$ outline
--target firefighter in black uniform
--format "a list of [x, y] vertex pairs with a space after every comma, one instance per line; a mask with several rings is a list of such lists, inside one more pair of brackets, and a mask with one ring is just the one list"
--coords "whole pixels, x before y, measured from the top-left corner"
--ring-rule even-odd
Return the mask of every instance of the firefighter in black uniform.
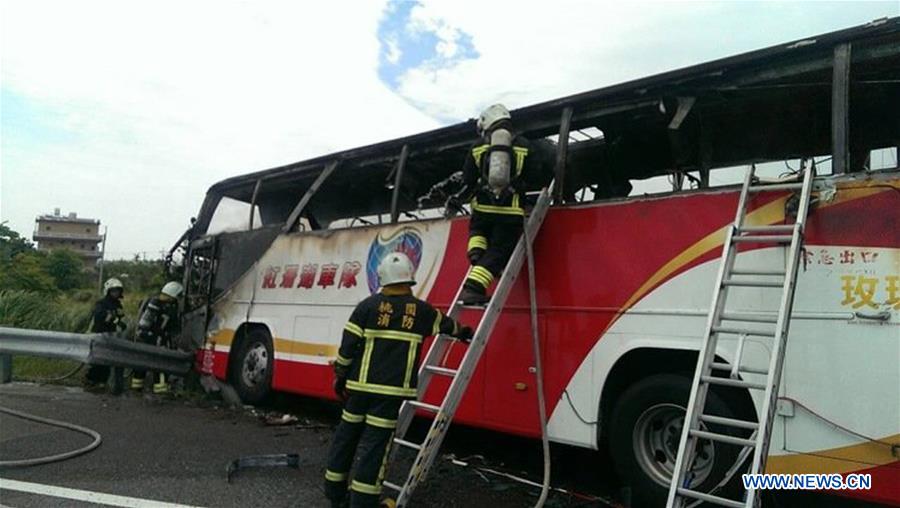
[[[158, 346], [170, 346], [171, 339], [176, 335], [179, 329], [178, 308], [177, 300], [183, 290], [183, 286], [177, 282], [167, 282], [158, 296], [152, 298], [143, 306], [137, 326], [137, 339], [141, 342]], [[168, 386], [164, 373], [154, 373], [153, 393], [160, 394], [168, 392]], [[134, 370], [131, 386], [133, 390], [142, 390], [146, 372], [141, 370]]]
[[544, 152], [527, 139], [513, 133], [510, 113], [502, 104], [494, 104], [483, 111], [477, 122], [477, 128], [482, 139], [472, 147], [466, 158], [463, 171], [467, 192], [473, 196], [467, 256], [473, 266], [459, 298], [465, 304], [479, 305], [488, 302], [487, 290], [496, 278], [501, 275], [522, 233], [524, 218], [523, 203], [526, 179], [535, 180], [542, 177], [544, 170]]
[[405, 254], [396, 252], [387, 255], [377, 268], [382, 291], [365, 299], [356, 307], [344, 329], [342, 341], [335, 364], [335, 391], [344, 404], [341, 421], [334, 435], [325, 476], [325, 494], [335, 507], [346, 506], [349, 474], [355, 455], [359, 458], [350, 486], [349, 502], [352, 507], [378, 506], [387, 455], [397, 422], [398, 413], [403, 400], [416, 398], [420, 347], [425, 337], [443, 333], [468, 342], [474, 333], [470, 327], [462, 326], [412, 294], [411, 286], [415, 284], [413, 264]]
[[[90, 330], [93, 333], [114, 333], [118, 331], [124, 331], [127, 327], [121, 301], [124, 295], [124, 288], [122, 282], [115, 278], [110, 278], [104, 284], [104, 297], [96, 302], [92, 312], [92, 322]], [[88, 384], [102, 384], [107, 382], [110, 372], [110, 367], [105, 365], [91, 365], [87, 371], [86, 380]]]

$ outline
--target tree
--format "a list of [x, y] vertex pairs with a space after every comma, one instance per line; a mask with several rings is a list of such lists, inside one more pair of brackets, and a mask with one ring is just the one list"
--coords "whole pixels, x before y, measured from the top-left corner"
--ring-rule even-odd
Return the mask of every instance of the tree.
[[61, 290], [65, 291], [76, 288], [83, 287], [87, 281], [84, 272], [84, 266], [80, 257], [69, 249], [55, 249], [46, 258], [44, 264], [45, 270], [55, 281], [55, 285]]
[[24, 252], [29, 252], [34, 250], [33, 243], [22, 237], [15, 231], [9, 228], [4, 221], [0, 224], [0, 263], [9, 262], [17, 255]]
[[42, 254], [34, 250], [19, 253], [9, 261], [3, 262], [0, 268], [0, 289], [22, 290], [53, 293], [57, 292], [57, 288], [54, 278], [46, 273], [44, 265], [45, 260]]

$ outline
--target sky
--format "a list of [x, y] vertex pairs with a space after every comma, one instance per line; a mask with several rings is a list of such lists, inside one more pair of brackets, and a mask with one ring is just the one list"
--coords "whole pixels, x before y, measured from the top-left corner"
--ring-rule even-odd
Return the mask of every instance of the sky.
[[196, 215], [208, 186], [222, 179], [458, 122], [476, 116], [482, 107], [499, 101], [513, 108], [900, 14], [900, 2], [727, 2], [449, 1], [281, 2], [259, 1], [83, 1], [0, 0], [0, 220], [30, 238], [36, 216], [58, 209], [101, 220], [108, 229], [107, 258], [118, 259], [141, 253], [154, 258], [173, 244]]

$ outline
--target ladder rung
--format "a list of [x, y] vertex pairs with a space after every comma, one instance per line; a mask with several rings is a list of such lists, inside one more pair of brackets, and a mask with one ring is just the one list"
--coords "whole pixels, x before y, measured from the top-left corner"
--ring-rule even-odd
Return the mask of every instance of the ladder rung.
[[779, 276], [783, 277], [786, 276], [786, 272], [782, 270], [764, 270], [742, 269], [734, 269], [730, 272], [732, 276], [733, 275], [758, 276]]
[[[768, 375], [768, 371], [764, 369], [749, 367], [741, 367], [738, 372], [744, 374], [751, 374]], [[714, 370], [726, 371], [730, 372], [733, 368], [732, 365], [727, 364], [723, 363], [715, 362], [710, 365]]]
[[775, 324], [777, 323], [777, 316], [746, 315], [738, 314], [723, 313], [721, 316], [721, 320], [744, 322], [753, 322]]
[[732, 242], [761, 243], [791, 243], [792, 239], [792, 236], [786, 235], [757, 235], [755, 236], [736, 236], [732, 237]]
[[451, 377], [456, 376], [458, 372], [457, 370], [443, 367], [433, 366], [427, 365], [429, 366], [425, 366], [425, 370], [431, 372]]
[[678, 495], [711, 503], [732, 508], [744, 508], [744, 503], [704, 493], [699, 492], [684, 488], [678, 488], [677, 491]]
[[771, 332], [736, 328], [724, 327], [712, 327], [712, 333], [721, 333], [739, 335], [755, 336], [775, 338], [775, 333]]
[[783, 183], [771, 184], [753, 185], [748, 188], [748, 192], [759, 192], [779, 190], [786, 190], [801, 189], [803, 185], [803, 182], [797, 182], [793, 183]]
[[709, 376], [701, 376], [702, 381], [710, 384], [742, 388], [762, 390], [766, 390], [766, 385], [761, 383], [757, 383], [736, 379], [719, 377]]
[[430, 404], [422, 402], [409, 400], [407, 403], [412, 406], [430, 411], [434, 413], [438, 413], [441, 407]]
[[391, 482], [384, 480], [386, 481], [382, 481], [382, 485], [398, 492], [402, 491], [402, 487]]
[[712, 424], [752, 430], [758, 429], [758, 423], [735, 419], [711, 415], [703, 414], [699, 417], [701, 421]]
[[795, 226], [794, 224], [788, 224], [786, 225], [775, 225], [753, 226], [743, 226], [738, 229], [738, 233], [758, 233], [773, 232], [771, 233], [780, 232], [792, 232]]
[[783, 282], [779, 281], [763, 281], [741, 280], [727, 279], [722, 282], [724, 286], [758, 287], [783, 288]]
[[749, 447], [755, 447], [756, 445], [755, 441], [748, 439], [699, 430], [690, 429], [690, 435], [701, 439], [705, 439], [730, 444]]
[[394, 438], [393, 441], [399, 445], [403, 446], [417, 450], [421, 450], [422, 446], [418, 444], [399, 438]]
[[483, 305], [466, 305], [460, 304], [459, 308], [461, 309], [474, 310], [478, 310], [485, 311], [490, 303], [491, 302], [488, 302]]

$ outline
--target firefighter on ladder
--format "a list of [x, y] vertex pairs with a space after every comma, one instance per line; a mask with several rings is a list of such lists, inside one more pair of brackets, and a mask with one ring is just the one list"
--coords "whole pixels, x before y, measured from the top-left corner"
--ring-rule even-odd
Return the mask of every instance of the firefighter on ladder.
[[[404, 253], [394, 252], [385, 256], [377, 270], [382, 291], [365, 299], [356, 307], [344, 329], [342, 341], [335, 364], [335, 392], [344, 403], [342, 416], [331, 445], [325, 477], [325, 494], [334, 507], [348, 506], [357, 507], [378, 506], [386, 460], [402, 402], [417, 397], [417, 379], [420, 349], [425, 337], [441, 333], [450, 335], [467, 342], [472, 339], [473, 330], [456, 322], [412, 294], [411, 287], [415, 284], [413, 264]], [[349, 475], [355, 455], [358, 462], [347, 493]]]
[[[183, 290], [183, 286], [179, 283], [173, 281], [165, 284], [159, 295], [150, 299], [142, 309], [137, 327], [137, 339], [146, 344], [168, 347], [173, 336], [177, 333], [179, 324], [178, 315], [177, 301]], [[157, 394], [167, 393], [169, 389], [165, 373], [154, 373], [153, 392]], [[135, 370], [131, 382], [131, 388], [139, 391], [143, 389], [146, 372], [141, 370]]]
[[463, 170], [467, 193], [472, 195], [471, 207], [472, 211], [467, 252], [472, 267], [460, 296], [460, 302], [469, 305], [483, 305], [491, 299], [486, 292], [495, 279], [501, 275], [521, 235], [525, 213], [522, 205], [526, 178], [533, 179], [540, 177], [543, 170], [543, 153], [529, 153], [538, 151], [529, 140], [513, 133], [512, 118], [506, 107], [501, 104], [495, 104], [485, 109], [475, 123], [482, 140], [473, 145], [467, 156]]

